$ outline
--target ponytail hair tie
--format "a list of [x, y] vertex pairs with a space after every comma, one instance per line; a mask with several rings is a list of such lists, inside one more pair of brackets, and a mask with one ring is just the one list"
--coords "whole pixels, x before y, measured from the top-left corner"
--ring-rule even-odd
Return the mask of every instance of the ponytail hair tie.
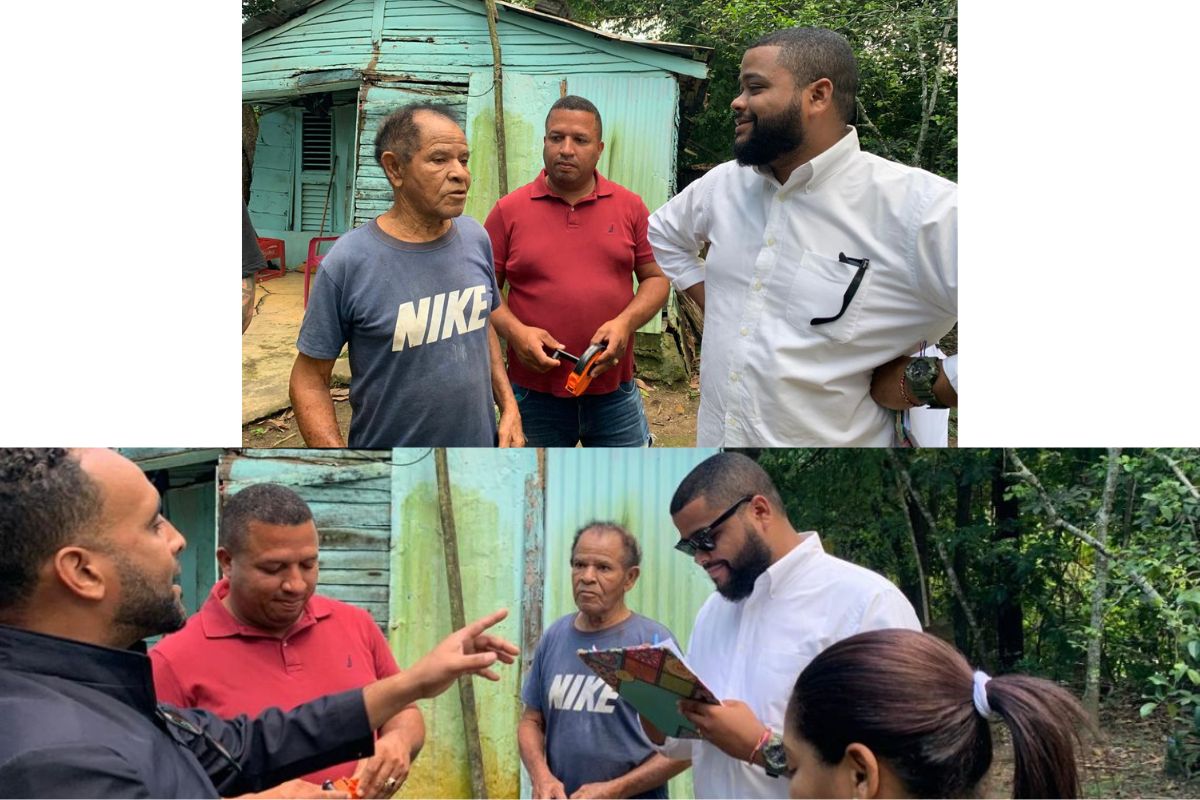
[[993, 720], [997, 718], [990, 707], [987, 697], [986, 686], [991, 679], [985, 672], [978, 670], [973, 673], [973, 703], [976, 710], [979, 715], [988, 720]]

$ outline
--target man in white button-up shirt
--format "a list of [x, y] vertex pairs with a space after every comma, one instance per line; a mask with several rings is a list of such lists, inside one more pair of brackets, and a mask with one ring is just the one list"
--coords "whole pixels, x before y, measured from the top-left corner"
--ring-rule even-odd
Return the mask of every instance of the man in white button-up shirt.
[[662, 271], [705, 310], [697, 442], [699, 446], [893, 445], [895, 409], [956, 406], [957, 364], [908, 357], [938, 342], [957, 321], [957, 185], [925, 171], [861, 152], [854, 120], [858, 77], [854, 56], [844, 37], [823, 29], [790, 29], [761, 38], [744, 54], [740, 76], [741, 93], [734, 99], [736, 160], [719, 165], [652, 214], [648, 236]]
[[697, 564], [708, 572], [718, 590], [702, 605], [691, 633], [686, 661], [723, 702], [720, 706], [684, 702], [684, 713], [697, 725], [703, 740], [665, 738], [643, 721], [648, 733], [667, 757], [692, 760], [696, 798], [779, 798], [788, 796], [788, 779], [778, 776], [785, 765], [782, 750], [785, 707], [799, 673], [823, 648], [861, 631], [885, 628], [921, 629], [912, 605], [892, 583], [874, 572], [826, 554], [815, 532], [797, 533], [787, 519], [779, 493], [762, 467], [739, 453], [720, 453], [701, 463], [682, 481], [669, 508], [682, 538], [676, 548], [691, 552]]

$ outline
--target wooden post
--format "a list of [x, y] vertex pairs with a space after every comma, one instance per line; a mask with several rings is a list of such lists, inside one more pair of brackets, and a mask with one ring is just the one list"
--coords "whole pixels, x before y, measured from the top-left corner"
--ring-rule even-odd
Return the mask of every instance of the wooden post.
[[[445, 448], [435, 448], [435, 462], [440, 518], [449, 592], [452, 629], [458, 630], [466, 626], [462, 585], [446, 452]], [[462, 713], [467, 737], [466, 741], [472, 793], [473, 797], [483, 799], [488, 797], [483, 768], [482, 750], [471, 675], [460, 677], [458, 681]]]
[[493, 86], [495, 110], [495, 132], [497, 148], [499, 196], [502, 197], [508, 194], [508, 186], [506, 156], [506, 141], [503, 104], [503, 82], [501, 50], [497, 27], [498, 11], [495, 0], [485, 0], [489, 33], [493, 57]]

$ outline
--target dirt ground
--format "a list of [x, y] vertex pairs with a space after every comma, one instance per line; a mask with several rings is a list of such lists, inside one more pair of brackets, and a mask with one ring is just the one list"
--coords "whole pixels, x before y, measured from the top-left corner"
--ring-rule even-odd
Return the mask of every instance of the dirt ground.
[[[695, 445], [696, 419], [699, 401], [699, 390], [685, 383], [679, 383], [669, 386], [638, 380], [642, 388], [643, 402], [656, 447], [691, 447]], [[243, 426], [243, 447], [272, 448], [276, 447], [301, 448], [305, 446], [296, 424], [293, 412], [290, 408], [272, 416], [254, 421]], [[351, 415], [347, 387], [336, 387], [330, 391], [334, 399], [335, 411], [343, 436], [347, 436]]]
[[[1107, 798], [1171, 798], [1200, 797], [1200, 777], [1185, 781], [1164, 774], [1164, 756], [1167, 727], [1164, 721], [1155, 718], [1142, 719], [1137, 711], [1142, 700], [1135, 698], [1110, 698], [1101, 708], [1101, 739], [1088, 741], [1085, 746], [1081, 767], [1084, 797]], [[1012, 797], [1012, 751], [1007, 729], [1002, 724], [994, 727], [996, 754], [991, 779], [984, 797]]]

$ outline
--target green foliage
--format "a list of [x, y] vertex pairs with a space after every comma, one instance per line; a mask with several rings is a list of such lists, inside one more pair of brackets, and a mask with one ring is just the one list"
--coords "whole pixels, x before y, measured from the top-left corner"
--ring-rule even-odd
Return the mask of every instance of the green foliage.
[[[977, 643], [990, 659], [999, 661], [1003, 610], [1019, 606], [1023, 646], [1010, 668], [1063, 681], [1082, 691], [1088, 638], [1094, 634], [1089, 615], [1097, 552], [1052, 522], [1051, 506], [1068, 522], [1093, 535], [1108, 461], [1104, 449], [1018, 451], [1022, 460], [1043, 484], [1045, 495], [1014, 478], [1005, 452], [994, 450], [897, 451], [891, 456], [907, 470], [924, 507], [935, 520], [934, 530], [918, 531], [918, 552], [928, 581], [933, 631], [952, 640], [974, 659]], [[1130, 450], [1123, 453], [1106, 544], [1111, 557], [1101, 643], [1101, 690], [1129, 696], [1146, 695], [1142, 715], [1164, 715], [1170, 722], [1169, 764], [1180, 775], [1200, 771], [1200, 503], [1170, 462], [1193, 484], [1200, 480], [1200, 452], [1189, 450]], [[891, 577], [919, 609], [919, 575], [908, 523], [919, 516], [900, 502], [888, 453], [874, 450], [765, 450], [758, 460], [777, 482], [794, 527], [819, 531], [829, 551]], [[976, 642], [964, 624], [935, 543], [940, 541], [982, 629], [983, 642]], [[1017, 536], [999, 536], [995, 489], [1019, 505]], [[1160, 608], [1149, 601], [1130, 573], [1141, 575], [1167, 602]]]
[[243, 20], [247, 19], [263, 12], [274, 10], [277, 0], [242, 0], [242, 16]]
[[[725, 161], [731, 157], [732, 117], [729, 104], [736, 94], [741, 57], [746, 48], [761, 36], [789, 26], [828, 27], [845, 35], [857, 54], [861, 74], [859, 131], [864, 149], [904, 163], [915, 164], [954, 180], [957, 176], [957, 5], [956, 0], [856, 0], [825, 0], [783, 4], [767, 0], [572, 0], [571, 15], [580, 21], [630, 34], [713, 47], [707, 106], [691, 119], [680, 169]], [[941, 75], [935, 104], [928, 108], [935, 74]]]

